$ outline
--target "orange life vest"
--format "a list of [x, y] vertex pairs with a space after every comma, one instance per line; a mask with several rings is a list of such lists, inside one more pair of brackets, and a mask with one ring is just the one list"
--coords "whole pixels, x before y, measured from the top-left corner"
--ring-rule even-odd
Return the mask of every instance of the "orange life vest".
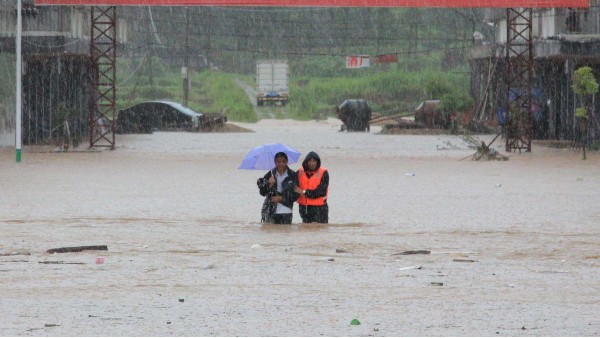
[[[307, 176], [303, 168], [298, 169], [298, 174], [299, 186], [304, 190], [315, 190], [319, 185], [321, 181], [322, 176], [328, 169], [321, 167], [309, 178]], [[299, 205], [319, 206], [323, 206], [327, 203], [328, 191], [329, 190], [327, 187], [326, 196], [315, 198], [308, 198], [302, 194], [297, 201]]]

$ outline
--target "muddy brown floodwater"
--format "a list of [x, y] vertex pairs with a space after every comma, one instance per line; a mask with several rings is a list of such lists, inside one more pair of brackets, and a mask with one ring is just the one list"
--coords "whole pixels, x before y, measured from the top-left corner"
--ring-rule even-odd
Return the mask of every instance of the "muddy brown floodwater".
[[[302, 122], [269, 119], [256, 124], [241, 124], [255, 133], [156, 133], [152, 135], [118, 135], [115, 151], [51, 153], [25, 147], [21, 164], [14, 161], [14, 149], [0, 149], [0, 292], [1, 336], [486, 336], [600, 336], [600, 155], [594, 152], [583, 162], [579, 152], [535, 146], [532, 153], [510, 154], [509, 161], [479, 162], [462, 159], [474, 152], [458, 136], [378, 135], [376, 127], [369, 133], [340, 133], [337, 120]], [[247, 151], [258, 144], [283, 141], [305, 153], [316, 150], [330, 172], [329, 225], [302, 225], [296, 205], [292, 226], [260, 225], [261, 200], [255, 182], [265, 172], [236, 169]], [[107, 245], [109, 250], [48, 254], [47, 249], [83, 245]], [[406, 250], [429, 250], [430, 254], [398, 255]], [[97, 257], [104, 257], [104, 264], [96, 264]], [[354, 318], [362, 324], [349, 325]], [[502, 143], [493, 144], [502, 152]]]

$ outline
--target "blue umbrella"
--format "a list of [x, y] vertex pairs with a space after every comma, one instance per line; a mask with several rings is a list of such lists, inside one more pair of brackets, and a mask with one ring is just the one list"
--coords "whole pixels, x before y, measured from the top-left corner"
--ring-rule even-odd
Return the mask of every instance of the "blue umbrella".
[[238, 169], [261, 170], [269, 170], [275, 167], [274, 157], [276, 153], [283, 152], [287, 154], [288, 158], [288, 163], [296, 163], [301, 156], [300, 152], [284, 144], [278, 143], [272, 143], [255, 147], [251, 150], [248, 153], [244, 158]]

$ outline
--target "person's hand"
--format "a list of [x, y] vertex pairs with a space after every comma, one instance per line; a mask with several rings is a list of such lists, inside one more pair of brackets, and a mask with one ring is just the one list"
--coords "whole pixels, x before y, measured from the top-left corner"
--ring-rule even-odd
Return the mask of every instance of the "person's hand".
[[297, 185], [294, 189], [294, 192], [302, 195], [303, 194], [303, 190], [299, 187]]
[[273, 176], [271, 176], [268, 180], [269, 187], [273, 186], [276, 182], [275, 177]]
[[283, 197], [279, 195], [275, 196], [272, 196], [271, 198], [271, 202], [276, 203], [282, 203], [283, 201]]

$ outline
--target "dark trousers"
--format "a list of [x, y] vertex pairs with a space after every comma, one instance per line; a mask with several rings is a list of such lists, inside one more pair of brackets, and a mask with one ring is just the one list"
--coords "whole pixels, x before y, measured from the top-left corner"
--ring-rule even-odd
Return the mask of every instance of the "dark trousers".
[[292, 213], [288, 213], [284, 214], [272, 214], [271, 217], [271, 223], [276, 224], [291, 224], [292, 222]]
[[304, 223], [310, 223], [314, 222], [321, 223], [328, 223], [328, 205], [326, 204], [322, 206], [311, 206], [299, 205], [299, 209], [300, 215]]

